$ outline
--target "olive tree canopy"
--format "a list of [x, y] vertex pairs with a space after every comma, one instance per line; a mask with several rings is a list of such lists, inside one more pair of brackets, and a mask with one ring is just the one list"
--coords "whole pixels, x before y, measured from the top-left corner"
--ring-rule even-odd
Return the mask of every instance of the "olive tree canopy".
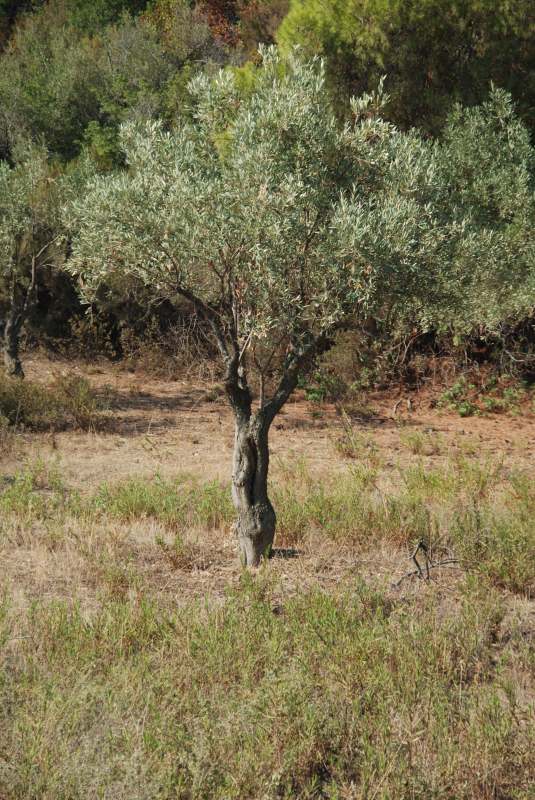
[[[213, 81], [202, 75], [189, 85], [195, 100], [191, 121], [169, 134], [157, 123], [123, 126], [122, 143], [129, 169], [125, 173], [96, 177], [75, 212], [81, 221], [69, 269], [83, 274], [88, 296], [113, 273], [132, 274], [157, 288], [162, 296], [187, 298], [210, 324], [225, 368], [224, 385], [237, 424], [232, 479], [240, 553], [246, 563], [256, 565], [273, 542], [276, 517], [267, 492], [269, 426], [297, 385], [299, 372], [308, 360], [325, 350], [335, 329], [362, 324], [369, 315], [387, 307], [392, 311], [419, 308], [422, 314], [460, 305], [472, 269], [494, 257], [494, 235], [473, 219], [469, 205], [453, 204], [439, 147], [412, 133], [401, 133], [380, 118], [381, 94], [353, 101], [354, 121], [340, 129], [327, 103], [321, 62], [303, 63], [295, 52], [282, 64], [275, 49], [264, 50], [252, 93], [242, 97], [230, 73], [222, 73]], [[256, 370], [260, 387], [258, 405], [255, 409], [247, 379]], [[272, 394], [266, 397], [265, 378], [270, 373], [278, 377]]]

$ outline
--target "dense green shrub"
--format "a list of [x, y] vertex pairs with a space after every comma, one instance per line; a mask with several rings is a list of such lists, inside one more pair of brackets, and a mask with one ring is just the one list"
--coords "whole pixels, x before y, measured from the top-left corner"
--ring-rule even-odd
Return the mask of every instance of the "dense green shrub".
[[387, 75], [387, 88], [393, 98], [385, 114], [405, 128], [416, 125], [438, 135], [454, 102], [475, 105], [487, 99], [491, 81], [508, 90], [521, 105], [523, 115], [533, 126], [535, 91], [533, 49], [530, 45], [534, 30], [533, 3], [529, 0], [513, 3], [472, 0], [412, 0], [408, 2], [373, 0], [291, 0], [289, 12], [277, 33], [277, 40], [285, 49], [299, 43], [308, 54], [322, 54], [326, 59], [333, 99], [340, 109], [347, 111], [349, 97], [374, 89], [382, 75]]
[[121, 163], [122, 157], [117, 139], [118, 125], [125, 120], [163, 118], [170, 124], [180, 114], [187, 95], [185, 83], [198, 68], [198, 61], [208, 58], [224, 63], [227, 59], [226, 51], [214, 47], [211, 31], [202, 14], [181, 3], [175, 5], [165, 37], [150, 17], [144, 20], [127, 16], [90, 37], [85, 26], [78, 28], [76, 15], [66, 3], [55, 3], [21, 19], [14, 30], [6, 50], [0, 57], [0, 157], [10, 157], [13, 144], [21, 137], [27, 137], [46, 145], [51, 153], [65, 162], [76, 157], [84, 146], [90, 149], [100, 168], [108, 169]]

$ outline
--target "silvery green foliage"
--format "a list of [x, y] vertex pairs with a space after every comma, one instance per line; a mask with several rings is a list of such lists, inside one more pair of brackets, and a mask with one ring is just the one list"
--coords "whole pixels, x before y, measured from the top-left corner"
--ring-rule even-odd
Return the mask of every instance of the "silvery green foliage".
[[448, 328], [452, 323], [469, 328], [478, 323], [492, 324], [507, 315], [523, 313], [532, 306], [535, 299], [533, 229], [535, 213], [533, 174], [534, 153], [527, 130], [515, 116], [510, 96], [500, 90], [494, 90], [490, 101], [481, 107], [469, 109], [456, 108], [449, 120], [440, 143], [422, 140], [414, 130], [406, 134], [393, 131], [387, 142], [390, 150], [381, 171], [381, 185], [371, 197], [356, 189], [349, 202], [343, 204], [336, 225], [349, 255], [353, 254], [365, 268], [372, 287], [369, 294], [376, 311], [407, 307], [425, 327]]
[[[274, 49], [262, 51], [263, 61], [251, 96], [241, 96], [231, 74], [223, 72], [215, 81], [200, 75], [189, 87], [196, 101], [192, 121], [169, 134], [157, 123], [123, 126], [122, 140], [129, 171], [95, 178], [75, 210], [81, 221], [70, 264], [72, 270], [84, 274], [88, 296], [113, 273], [132, 274], [157, 287], [163, 295], [183, 295], [210, 312], [227, 344], [255, 348], [285, 340], [293, 353], [301, 351], [316, 335], [368, 315], [413, 310], [427, 325], [465, 311], [477, 278], [509, 258], [503, 232], [481, 198], [464, 196], [451, 183], [456, 168], [463, 170], [463, 145], [454, 152], [456, 121], [451, 122], [452, 137], [443, 147], [412, 132], [403, 134], [381, 119], [382, 91], [353, 102], [354, 122], [340, 129], [326, 102], [323, 67], [317, 60], [304, 64], [295, 52], [283, 63]], [[507, 180], [508, 159], [500, 182]]]
[[40, 186], [45, 178], [46, 172], [46, 158], [44, 153], [35, 148], [29, 148], [24, 152], [19, 152], [19, 163], [13, 168], [5, 161], [0, 161], [0, 274], [5, 277], [14, 276], [20, 267], [19, 256], [23, 238], [35, 216]]
[[522, 315], [532, 307], [535, 301], [535, 258], [533, 230], [535, 220], [534, 183], [535, 154], [527, 129], [515, 116], [515, 109], [510, 96], [502, 90], [494, 88], [489, 101], [480, 107], [465, 109], [457, 106], [449, 117], [439, 154], [441, 174], [449, 192], [450, 206], [456, 208], [470, 220], [470, 227], [480, 244], [479, 251], [467, 266], [469, 286], [465, 300], [464, 322], [467, 328], [474, 323], [485, 323], [491, 325], [509, 315]]
[[0, 161], [0, 275], [15, 281], [20, 279], [24, 268], [23, 257], [41, 254], [36, 266], [40, 267], [47, 263], [55, 263], [55, 256], [64, 250], [65, 239], [75, 219], [73, 214], [75, 198], [85, 190], [88, 181], [94, 173], [94, 165], [90, 158], [81, 158], [73, 168], [53, 178], [48, 168], [46, 150], [27, 143], [22, 143], [14, 149], [15, 165], [11, 167], [6, 161]]
[[274, 52], [264, 54], [264, 66], [252, 97], [242, 100], [231, 75], [222, 73], [215, 82], [202, 75], [189, 87], [197, 98], [194, 123], [170, 134], [153, 122], [142, 127], [126, 126], [122, 133], [129, 173], [96, 179], [80, 211], [85, 223], [73, 248], [72, 268], [84, 272], [93, 288], [112, 271], [133, 273], [167, 293], [192, 293], [206, 304], [216, 304], [226, 311], [225, 328], [235, 325], [252, 340], [287, 336], [304, 337], [309, 326], [327, 327], [340, 318], [353, 291], [347, 282], [340, 293], [340, 279], [345, 267], [339, 263], [330, 229], [334, 204], [359, 176], [369, 183], [374, 166], [357, 157], [367, 149], [365, 137], [347, 129], [340, 132], [326, 104], [322, 89], [323, 77], [320, 65], [304, 66], [293, 57], [284, 78], [278, 78], [280, 63]]

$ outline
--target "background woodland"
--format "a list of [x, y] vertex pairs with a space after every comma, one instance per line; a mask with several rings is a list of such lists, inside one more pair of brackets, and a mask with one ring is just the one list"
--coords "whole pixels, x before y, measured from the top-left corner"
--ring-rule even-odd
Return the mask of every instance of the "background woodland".
[[[45, 153], [47, 175], [53, 180], [72, 171], [88, 155], [97, 171], [110, 172], [126, 168], [119, 138], [121, 124], [157, 120], [170, 132], [188, 117], [191, 101], [188, 83], [201, 72], [213, 77], [220, 69], [231, 70], [242, 92], [252, 91], [259, 44], [278, 43], [283, 55], [297, 44], [306, 57], [318, 54], [325, 59], [327, 98], [341, 125], [351, 117], [350, 98], [376, 89], [383, 74], [389, 101], [380, 113], [404, 132], [413, 128], [440, 141], [456, 102], [468, 109], [488, 101], [493, 85], [510, 93], [519, 120], [530, 133], [535, 123], [535, 75], [531, 42], [535, 20], [534, 3], [444, 2], [440, 0], [323, 2], [222, 0], [200, 3], [173, 0], [145, 5], [142, 1], [25, 3], [5, 0], [0, 5], [0, 157], [12, 167], [22, 144], [31, 143]], [[40, 198], [44, 221], [40, 238], [22, 236], [17, 252], [19, 281], [16, 287], [3, 267], [0, 312], [5, 320], [14, 292], [22, 296], [36, 283], [36, 301], [28, 305], [27, 322], [19, 319], [23, 347], [36, 346], [88, 356], [137, 361], [156, 351], [171, 353], [176, 336], [193, 327], [202, 338], [202, 326], [187, 303], [154, 302], [153, 291], [132, 279], [107, 282], [90, 309], [79, 301], [79, 280], [63, 271], [61, 257], [44, 253], [37, 280], [31, 282], [31, 247], [42, 250], [58, 198]], [[429, 373], [429, 364], [440, 356], [483, 364], [530, 382], [532, 373], [533, 328], [526, 303], [516, 309], [509, 304], [489, 325], [482, 317], [427, 330], [418, 325], [413, 309], [386, 330], [380, 317], [369, 322], [375, 337], [343, 334], [345, 355], [333, 355], [330, 369], [339, 386], [385, 386], [401, 380], [412, 382]], [[213, 346], [204, 338], [205, 356]]]

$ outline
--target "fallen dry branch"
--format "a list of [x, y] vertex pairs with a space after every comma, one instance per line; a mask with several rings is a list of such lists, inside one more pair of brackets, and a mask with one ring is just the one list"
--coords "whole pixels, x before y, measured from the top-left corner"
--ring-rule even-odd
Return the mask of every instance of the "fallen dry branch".
[[[458, 569], [463, 569], [459, 565], [458, 559], [451, 558], [432, 564], [426, 565], [427, 574], [424, 580], [429, 580], [429, 570], [434, 568], [443, 567]], [[423, 574], [421, 568], [419, 567], [416, 569], [410, 571], [404, 575], [396, 582], [392, 584], [392, 588], [396, 588], [400, 585], [402, 581], [411, 576], [416, 575], [422, 578]]]

